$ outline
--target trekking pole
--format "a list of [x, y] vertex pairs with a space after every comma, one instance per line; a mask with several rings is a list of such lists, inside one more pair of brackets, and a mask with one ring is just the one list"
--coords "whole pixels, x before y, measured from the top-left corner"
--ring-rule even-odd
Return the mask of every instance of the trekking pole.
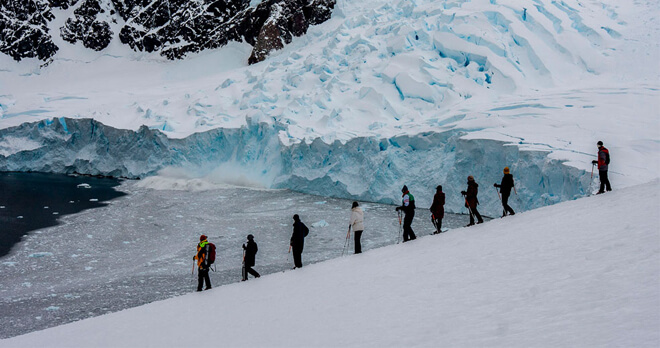
[[350, 233], [350, 227], [349, 230], [348, 230], [344, 246], [342, 253], [342, 255], [343, 257], [347, 249], [349, 243]]
[[194, 275], [195, 263], [196, 263], [194, 259], [193, 260], [193, 264], [191, 272], [191, 283], [194, 282]]
[[436, 221], [433, 213], [431, 213], [431, 220], [433, 225], [435, 229], [434, 235], [435, 234], [440, 232], [437, 227]]
[[592, 167], [590, 181], [589, 189], [589, 194], [591, 194], [593, 189], [592, 190], [593, 182], [593, 174], [595, 165], [596, 164], [592, 162]]
[[399, 229], [397, 237], [397, 244], [399, 244], [402, 236], [402, 213], [399, 209], [398, 213], [399, 227]]
[[474, 215], [468, 202], [467, 197], [464, 196], [465, 201], [466, 205], [466, 206], [468, 209], [469, 215], [471, 216], [472, 220], [474, 219], [473, 215]]
[[[503, 206], [503, 203], [502, 198], [500, 192], [495, 185], [494, 189], [495, 188], [497, 193], [502, 206]], [[508, 215], [508, 213], [503, 207], [503, 216]]]
[[242, 281], [248, 280], [247, 279], [246, 269], [245, 258], [245, 249], [243, 250], [242, 267]]

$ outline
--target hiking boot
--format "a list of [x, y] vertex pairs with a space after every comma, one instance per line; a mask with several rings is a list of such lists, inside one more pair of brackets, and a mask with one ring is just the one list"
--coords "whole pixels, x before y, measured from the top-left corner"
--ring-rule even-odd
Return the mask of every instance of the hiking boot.
[[469, 223], [469, 224], [464, 227], [469, 227], [475, 225], [474, 223]]
[[213, 288], [210, 286], [207, 287], [203, 290], [209, 290]]
[[595, 194], [599, 195], [597, 194], [602, 194], [606, 192], [604, 191], [599, 191]]
[[200, 292], [203, 290], [199, 288], [195, 291]]

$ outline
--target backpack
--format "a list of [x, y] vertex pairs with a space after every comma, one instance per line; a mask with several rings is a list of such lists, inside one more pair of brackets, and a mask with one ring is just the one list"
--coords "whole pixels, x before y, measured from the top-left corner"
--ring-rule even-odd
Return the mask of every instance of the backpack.
[[212, 243], [208, 242], [206, 246], [207, 250], [207, 264], [210, 265], [214, 263], [215, 262], [216, 254], [216, 246]]
[[410, 193], [408, 193], [409, 197], [409, 208], [412, 209], [416, 209], [414, 196]]

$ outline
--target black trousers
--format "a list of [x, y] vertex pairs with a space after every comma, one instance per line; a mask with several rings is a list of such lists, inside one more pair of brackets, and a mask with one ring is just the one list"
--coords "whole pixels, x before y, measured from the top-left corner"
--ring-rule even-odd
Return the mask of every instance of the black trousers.
[[611, 186], [608, 177], [608, 171], [606, 170], [599, 170], [600, 185], [600, 189], [599, 192], [605, 192], [605, 187], [608, 191], [612, 191]]
[[354, 238], [355, 250], [355, 254], [358, 254], [362, 252], [361, 249], [361, 240], [360, 242], [361, 236], [363, 231], [359, 230], [361, 231], [354, 231]]
[[294, 265], [296, 268], [300, 268], [303, 266], [302, 263], [302, 253], [303, 249], [302, 248], [298, 249], [297, 248], [293, 248], [292, 252], [293, 252]]
[[503, 212], [503, 216], [509, 214], [514, 215], [515, 213], [512, 208], [508, 205], [508, 200], [510, 196], [510, 192], [508, 193], [502, 193], [502, 203], [504, 211]]
[[247, 266], [246, 264], [245, 268], [246, 272], [244, 275], [244, 280], [247, 280], [248, 278], [247, 274], [250, 274], [256, 278], [256, 277], [260, 277], [260, 274], [252, 268], [254, 266]]
[[442, 218], [434, 218], [433, 221], [436, 228], [436, 233], [441, 233], [442, 223]]
[[211, 284], [209, 274], [209, 269], [206, 269], [198, 268], [198, 285], [197, 290], [200, 291], [202, 290], [205, 281], [206, 287], [207, 289], [212, 287]]
[[469, 208], [470, 214], [470, 225], [472, 225], [476, 222], [474, 222], [474, 217], [476, 216], [479, 223], [483, 223], [483, 219], [482, 217], [476, 208], [476, 207], [472, 208]]
[[411, 225], [415, 215], [414, 210], [411, 209], [411, 210], [405, 213], [405, 215], [403, 225], [403, 241], [413, 240], [417, 238], [416, 237], [413, 230], [412, 231]]

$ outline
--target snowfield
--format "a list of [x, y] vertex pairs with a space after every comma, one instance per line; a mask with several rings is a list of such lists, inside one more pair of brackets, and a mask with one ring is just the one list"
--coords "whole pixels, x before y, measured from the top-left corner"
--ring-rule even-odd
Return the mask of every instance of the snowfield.
[[653, 213], [659, 210], [660, 181], [543, 208], [469, 228], [458, 228], [442, 234], [307, 266], [301, 269], [268, 275], [256, 280], [224, 286], [0, 341], [0, 347], [189, 347], [202, 339], [210, 346], [237, 347], [340, 347], [361, 346], [382, 347], [439, 346], [470, 347], [657, 347], [660, 343], [660, 217]]

